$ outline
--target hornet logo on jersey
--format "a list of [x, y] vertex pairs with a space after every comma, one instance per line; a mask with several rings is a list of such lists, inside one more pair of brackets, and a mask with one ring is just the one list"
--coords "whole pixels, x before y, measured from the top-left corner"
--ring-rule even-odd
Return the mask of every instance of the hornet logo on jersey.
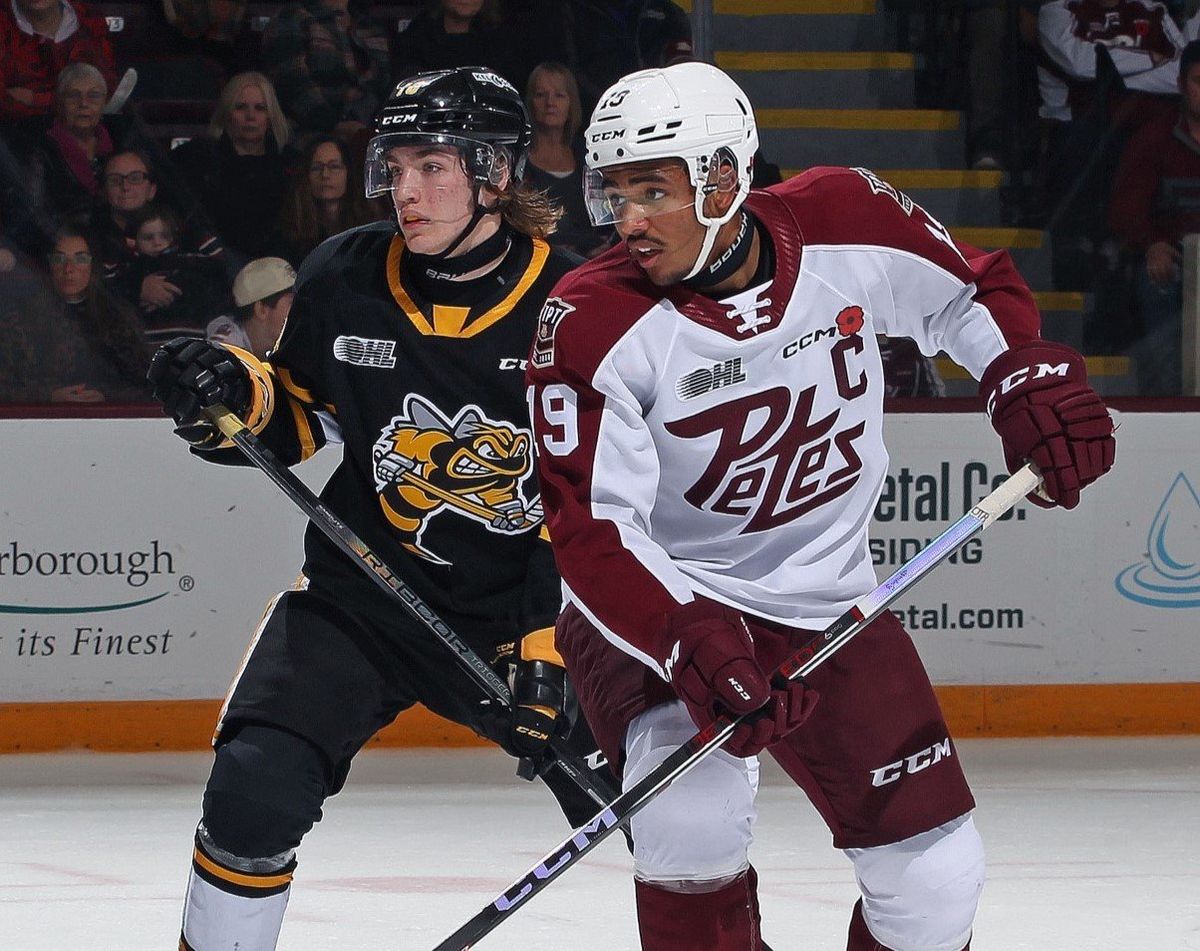
[[507, 422], [489, 420], [478, 406], [463, 407], [453, 421], [420, 395], [410, 394], [405, 401], [403, 413], [394, 417], [373, 446], [375, 488], [388, 521], [401, 535], [403, 547], [415, 554], [440, 564], [449, 563], [424, 547], [421, 538], [431, 519], [446, 510], [471, 519], [500, 534], [512, 535], [535, 529], [543, 520], [539, 498], [526, 502], [521, 488], [532, 469], [532, 434]]
[[557, 328], [563, 318], [577, 308], [556, 297], [550, 297], [545, 303], [539, 315], [531, 359], [533, 366], [540, 368], [550, 366], [554, 358], [554, 339]]

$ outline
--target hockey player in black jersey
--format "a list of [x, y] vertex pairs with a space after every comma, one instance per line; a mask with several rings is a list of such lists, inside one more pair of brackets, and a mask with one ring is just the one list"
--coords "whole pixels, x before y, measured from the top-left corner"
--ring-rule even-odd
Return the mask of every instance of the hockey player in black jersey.
[[[268, 951], [276, 946], [300, 841], [345, 780], [353, 755], [375, 732], [415, 702], [497, 741], [515, 755], [537, 759], [556, 730], [581, 757], [597, 748], [584, 721], [568, 716], [569, 690], [552, 640], [561, 587], [543, 528], [524, 390], [525, 361], [546, 293], [571, 265], [544, 242], [559, 214], [544, 198], [519, 186], [531, 129], [520, 96], [500, 75], [479, 67], [423, 74], [400, 83], [377, 119], [365, 166], [368, 196], [390, 195], [394, 218], [328, 239], [301, 265], [293, 307], [280, 340], [265, 362], [242, 350], [178, 338], [157, 351], [149, 375], [157, 396], [198, 455], [225, 464], [245, 461], [201, 411], [219, 401], [234, 411], [285, 464], [298, 464], [330, 441], [344, 443], [343, 460], [321, 496], [477, 653], [513, 678], [514, 710], [495, 711], [446, 650], [310, 525], [302, 581], [271, 601], [221, 713], [185, 905], [181, 949]], [[540, 772], [575, 827], [595, 813], [595, 804], [556, 770]]]

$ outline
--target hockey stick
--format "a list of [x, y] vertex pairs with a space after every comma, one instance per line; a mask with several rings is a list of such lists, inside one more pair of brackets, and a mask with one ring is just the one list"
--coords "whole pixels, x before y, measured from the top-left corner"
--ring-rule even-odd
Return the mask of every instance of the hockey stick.
[[[491, 699], [511, 709], [514, 699], [505, 681], [465, 642], [389, 567], [264, 445], [236, 415], [223, 405], [217, 404], [204, 410], [221, 432], [234, 443], [251, 462], [269, 476], [329, 539], [373, 580], [447, 647], [463, 668]], [[606, 806], [616, 794], [616, 789], [605, 788], [579, 758], [552, 739], [549, 744], [554, 764], [600, 806]], [[532, 775], [522, 774], [523, 778], [532, 779]]]
[[[757, 714], [753, 712], [734, 719], [720, 718], [679, 747], [659, 765], [543, 858], [539, 863], [434, 949], [438, 951], [466, 951], [620, 826], [624, 824], [668, 786], [729, 739], [736, 727]], [[1031, 465], [1026, 464], [913, 557], [775, 670], [770, 680], [777, 686], [810, 673], [861, 631], [895, 599], [918, 582], [970, 538], [979, 533], [1040, 485], [1040, 478]]]

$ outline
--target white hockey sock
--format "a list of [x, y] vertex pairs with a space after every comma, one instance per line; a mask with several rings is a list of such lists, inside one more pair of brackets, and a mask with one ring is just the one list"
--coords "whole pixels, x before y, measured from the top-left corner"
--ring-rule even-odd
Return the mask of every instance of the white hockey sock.
[[[235, 863], [218, 861], [197, 845], [193, 858], [184, 907], [180, 951], [215, 951], [232, 948], [242, 951], [275, 951], [288, 899], [295, 862], [289, 855], [286, 862], [272, 871], [243, 871], [228, 867]], [[263, 860], [255, 860], [254, 865], [261, 866]]]

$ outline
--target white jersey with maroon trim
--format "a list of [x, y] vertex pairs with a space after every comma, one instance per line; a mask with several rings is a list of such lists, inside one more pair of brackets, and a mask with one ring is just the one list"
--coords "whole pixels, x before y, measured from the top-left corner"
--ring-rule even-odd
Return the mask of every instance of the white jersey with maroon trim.
[[770, 234], [776, 263], [773, 280], [718, 302], [683, 288], [656, 288], [619, 247], [563, 277], [544, 308], [530, 361], [529, 382], [547, 521], [568, 597], [618, 646], [662, 673], [655, 644], [667, 612], [700, 594], [758, 616], [812, 628], [826, 625], [877, 584], [866, 544], [869, 523], [889, 462], [882, 435], [884, 380], [876, 334], [912, 337], [926, 355], [944, 350], [977, 377], [1007, 347], [1037, 336], [1038, 317], [1032, 296], [1003, 251], [987, 253], [954, 243], [946, 229], [903, 195], [865, 169], [815, 169], [765, 191], [752, 192], [745, 205]]

